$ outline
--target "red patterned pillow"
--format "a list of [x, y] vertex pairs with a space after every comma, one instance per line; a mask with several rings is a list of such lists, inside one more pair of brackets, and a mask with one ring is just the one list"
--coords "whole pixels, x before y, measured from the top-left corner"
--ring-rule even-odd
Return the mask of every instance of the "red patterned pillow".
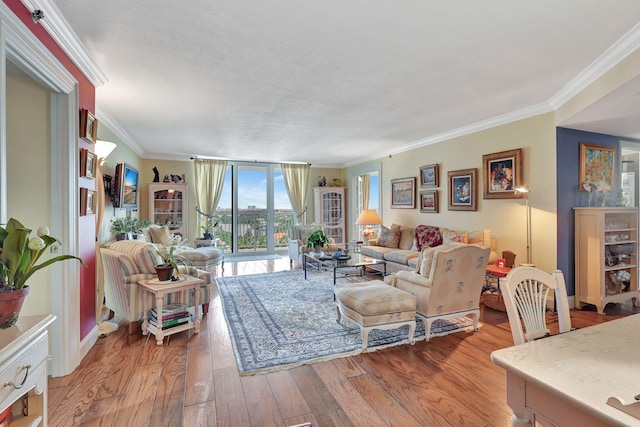
[[420, 225], [415, 228], [415, 233], [417, 246], [418, 250], [422, 250], [422, 248], [427, 247], [433, 247], [442, 244], [442, 238], [439, 231], [439, 227], [423, 225]]
[[388, 248], [398, 248], [400, 240], [401, 234], [401, 229], [400, 225], [393, 227], [386, 227], [382, 225], [379, 237], [376, 245]]

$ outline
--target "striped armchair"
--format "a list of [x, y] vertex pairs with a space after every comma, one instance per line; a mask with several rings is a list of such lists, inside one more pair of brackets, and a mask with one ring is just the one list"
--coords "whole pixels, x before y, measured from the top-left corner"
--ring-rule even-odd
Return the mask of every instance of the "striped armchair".
[[[105, 300], [105, 306], [118, 315], [126, 318], [130, 323], [129, 332], [134, 333], [137, 328], [137, 322], [143, 318], [142, 292], [137, 281], [157, 278], [154, 267], [161, 262], [154, 244], [132, 240], [125, 240], [111, 243], [106, 247], [100, 249], [104, 272]], [[205, 301], [202, 307], [203, 314], [207, 314], [210, 297], [210, 286], [212, 282], [211, 273], [191, 267], [188, 274], [201, 278], [205, 283], [200, 290], [200, 301]], [[170, 294], [165, 297], [165, 305], [176, 301], [176, 295]], [[155, 304], [148, 294], [147, 307], [151, 307]], [[193, 297], [192, 291], [188, 300], [191, 302]]]

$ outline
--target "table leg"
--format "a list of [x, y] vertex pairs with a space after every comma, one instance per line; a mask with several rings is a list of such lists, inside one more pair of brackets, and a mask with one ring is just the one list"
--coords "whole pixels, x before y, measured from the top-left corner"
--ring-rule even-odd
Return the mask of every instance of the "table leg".
[[164, 336], [162, 329], [163, 318], [162, 317], [163, 303], [163, 299], [162, 295], [156, 295], [156, 304], [157, 314], [156, 312], [157, 320], [157, 324], [156, 331], [157, 329], [156, 338], [156, 345], [162, 345]]
[[143, 311], [143, 322], [141, 327], [142, 331], [142, 334], [146, 336], [149, 333], [147, 329], [149, 324], [148, 322], [148, 318], [147, 297], [147, 291], [141, 285], [140, 289], [142, 301]]
[[194, 325], [195, 333], [199, 333], [201, 320], [200, 319], [200, 287], [199, 285], [195, 287], [194, 296], [194, 301], [195, 305], [194, 309], [195, 319]]
[[307, 277], [307, 257], [306, 253], [303, 253], [302, 256], [303, 264], [304, 274], [304, 278], [306, 281]]

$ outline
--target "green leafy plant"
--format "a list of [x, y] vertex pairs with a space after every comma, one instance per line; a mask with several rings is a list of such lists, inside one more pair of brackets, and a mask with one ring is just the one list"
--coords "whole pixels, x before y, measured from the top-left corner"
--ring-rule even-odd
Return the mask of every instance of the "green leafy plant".
[[73, 259], [79, 260], [83, 266], [88, 267], [81, 258], [70, 255], [61, 255], [49, 259], [39, 264], [35, 264], [51, 245], [59, 243], [57, 239], [48, 235], [49, 231], [45, 226], [38, 229], [37, 237], [30, 237], [32, 230], [25, 227], [17, 220], [11, 217], [5, 228], [0, 227], [0, 292], [3, 292], [22, 289], [26, 284], [27, 280], [36, 272], [58, 261]]
[[162, 264], [157, 265], [167, 267], [172, 266], [176, 272], [179, 272], [179, 267], [182, 266], [187, 269], [193, 265], [190, 260], [180, 255], [174, 254], [176, 248], [177, 247], [173, 246], [169, 247], [164, 247], [156, 251], [162, 260]]
[[328, 244], [329, 240], [326, 234], [321, 230], [316, 230], [309, 236], [306, 247], [311, 248], [319, 247], [321, 248]]
[[203, 235], [208, 234], [212, 236], [213, 236], [215, 230], [218, 226], [220, 221], [218, 219], [208, 218], [205, 222], [201, 227], [202, 231], [203, 231]]
[[140, 230], [149, 226], [149, 221], [145, 219], [130, 217], [119, 217], [112, 220], [111, 221], [109, 230], [114, 234], [119, 234], [123, 233], [136, 232]]

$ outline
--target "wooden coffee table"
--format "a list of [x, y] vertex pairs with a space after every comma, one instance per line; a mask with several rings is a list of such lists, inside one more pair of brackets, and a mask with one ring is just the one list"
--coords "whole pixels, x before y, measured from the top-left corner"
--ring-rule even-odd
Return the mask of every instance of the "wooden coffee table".
[[[147, 335], [151, 332], [156, 336], [156, 345], [162, 345], [164, 337], [173, 334], [194, 328], [195, 333], [199, 333], [201, 320], [200, 305], [200, 288], [204, 283], [204, 281], [196, 277], [180, 275], [180, 280], [173, 282], [169, 281], [165, 282], [154, 279], [144, 280], [137, 282], [141, 285], [143, 292], [142, 299], [144, 316], [144, 320], [142, 326], [142, 331], [143, 335]], [[194, 322], [190, 319], [183, 324], [166, 329], [162, 328], [163, 297], [168, 294], [182, 292], [184, 301], [188, 300], [187, 292], [194, 289]], [[157, 322], [157, 327], [149, 323], [149, 316], [147, 304], [147, 299], [144, 294], [146, 291], [155, 297], [156, 304]]]

